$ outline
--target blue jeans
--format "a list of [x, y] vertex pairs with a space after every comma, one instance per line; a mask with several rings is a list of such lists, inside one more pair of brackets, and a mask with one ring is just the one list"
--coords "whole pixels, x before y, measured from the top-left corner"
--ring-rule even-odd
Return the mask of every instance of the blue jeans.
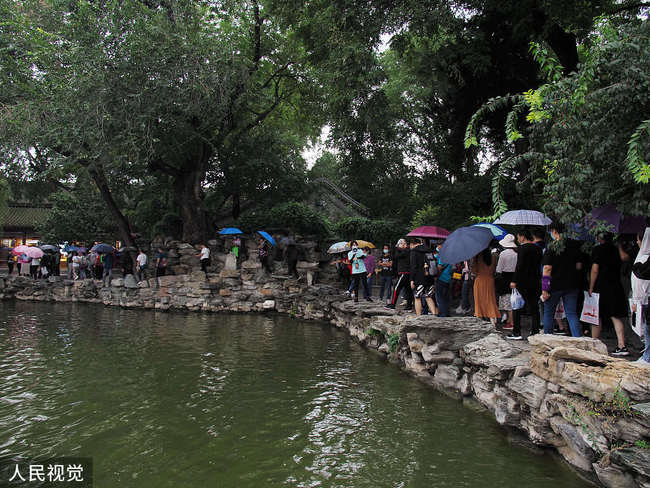
[[645, 341], [645, 348], [642, 354], [642, 358], [647, 362], [650, 362], [650, 330], [648, 312], [648, 305], [641, 305], [641, 312], [645, 317], [645, 325], [644, 329]]
[[367, 281], [367, 285], [369, 296], [372, 296], [372, 275], [368, 275]]
[[543, 321], [545, 334], [552, 334], [556, 308], [560, 299], [562, 299], [565, 313], [571, 330], [572, 337], [582, 337], [582, 328], [577, 313], [577, 307], [578, 289], [572, 290], [564, 290], [551, 292], [549, 299], [544, 302], [544, 314]]
[[435, 287], [435, 298], [438, 308], [438, 313], [439, 317], [449, 317], [450, 287], [450, 283], [437, 280]]
[[392, 286], [392, 276], [384, 276], [380, 275], [380, 286], [381, 284], [380, 293], [380, 298], [383, 299], [384, 297], [384, 290], [386, 290], [386, 298], [390, 298], [391, 294]]

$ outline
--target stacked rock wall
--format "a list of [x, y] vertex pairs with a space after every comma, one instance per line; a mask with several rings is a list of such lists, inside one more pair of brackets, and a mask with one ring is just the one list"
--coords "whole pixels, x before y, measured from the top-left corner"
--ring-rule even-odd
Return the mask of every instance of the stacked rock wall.
[[355, 304], [330, 285], [308, 285], [306, 280], [278, 279], [264, 273], [255, 261], [245, 261], [241, 270], [226, 270], [206, 276], [201, 272], [163, 277], [139, 283], [131, 276], [114, 279], [109, 287], [93, 280], [73, 281], [52, 277], [45, 282], [23, 277], [0, 278], [0, 299], [92, 302], [132, 308], [217, 312], [278, 312], [299, 318], [329, 322], [345, 330], [364, 346], [377, 351], [419, 379], [434, 387], [464, 399], [474, 399], [492, 413], [499, 424], [521, 430], [536, 445], [555, 449], [572, 465], [607, 487], [650, 487], [650, 402], [650, 368], [607, 356], [606, 347], [599, 341], [588, 338], [577, 339], [543, 335], [532, 336], [528, 341], [507, 341], [486, 322], [470, 317], [406, 317], [376, 304]]

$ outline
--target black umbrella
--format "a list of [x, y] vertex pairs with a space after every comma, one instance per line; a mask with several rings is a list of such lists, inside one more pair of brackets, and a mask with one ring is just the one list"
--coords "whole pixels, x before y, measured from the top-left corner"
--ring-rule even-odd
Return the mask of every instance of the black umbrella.
[[60, 248], [58, 246], [52, 245], [46, 245], [48, 244], [38, 247], [43, 251], [49, 253], [55, 253], [60, 252]]

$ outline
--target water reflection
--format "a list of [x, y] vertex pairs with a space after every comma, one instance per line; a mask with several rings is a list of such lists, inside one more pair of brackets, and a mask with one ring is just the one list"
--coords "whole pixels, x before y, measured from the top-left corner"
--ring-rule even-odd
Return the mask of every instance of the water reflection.
[[523, 478], [530, 487], [579, 487], [585, 485], [563, 465], [546, 456], [538, 456], [510, 445], [500, 428], [487, 416], [470, 410], [416, 382], [376, 356], [366, 352], [334, 328], [277, 317], [159, 313], [73, 304], [16, 303], [0, 303], [0, 456], [82, 455], [94, 457], [96, 486], [171, 487], [219, 486], [228, 487], [296, 486], [349, 487], [490, 486], [519, 487]]

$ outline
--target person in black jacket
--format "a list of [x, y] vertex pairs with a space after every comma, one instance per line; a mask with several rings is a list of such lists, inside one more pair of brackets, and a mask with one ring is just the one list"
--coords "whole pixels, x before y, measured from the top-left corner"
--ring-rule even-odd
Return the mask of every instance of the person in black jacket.
[[411, 243], [410, 264], [410, 285], [414, 294], [416, 315], [422, 315], [422, 303], [421, 298], [425, 298], [429, 311], [435, 316], [439, 315], [433, 297], [434, 293], [435, 277], [437, 274], [437, 261], [432, 250], [424, 244], [423, 239], [417, 238]]
[[537, 245], [533, 242], [533, 237], [528, 229], [521, 229], [517, 234], [517, 239], [520, 245], [518, 252], [517, 263], [514, 276], [514, 281], [510, 283], [510, 289], [517, 289], [525, 301], [524, 309], [514, 311], [514, 323], [512, 333], [506, 336], [507, 339], [522, 339], [521, 330], [521, 315], [523, 310], [527, 310], [531, 317], [531, 336], [540, 332], [540, 317], [538, 305], [538, 301], [541, 294], [541, 268], [543, 253], [541, 247]]
[[394, 254], [393, 259], [394, 264], [393, 268], [397, 274], [398, 279], [394, 289], [391, 304], [387, 305], [386, 308], [395, 309], [397, 300], [402, 290], [404, 290], [405, 297], [407, 301], [406, 311], [412, 311], [413, 305], [413, 297], [410, 282], [410, 250], [405, 239], [400, 239], [397, 244]]

